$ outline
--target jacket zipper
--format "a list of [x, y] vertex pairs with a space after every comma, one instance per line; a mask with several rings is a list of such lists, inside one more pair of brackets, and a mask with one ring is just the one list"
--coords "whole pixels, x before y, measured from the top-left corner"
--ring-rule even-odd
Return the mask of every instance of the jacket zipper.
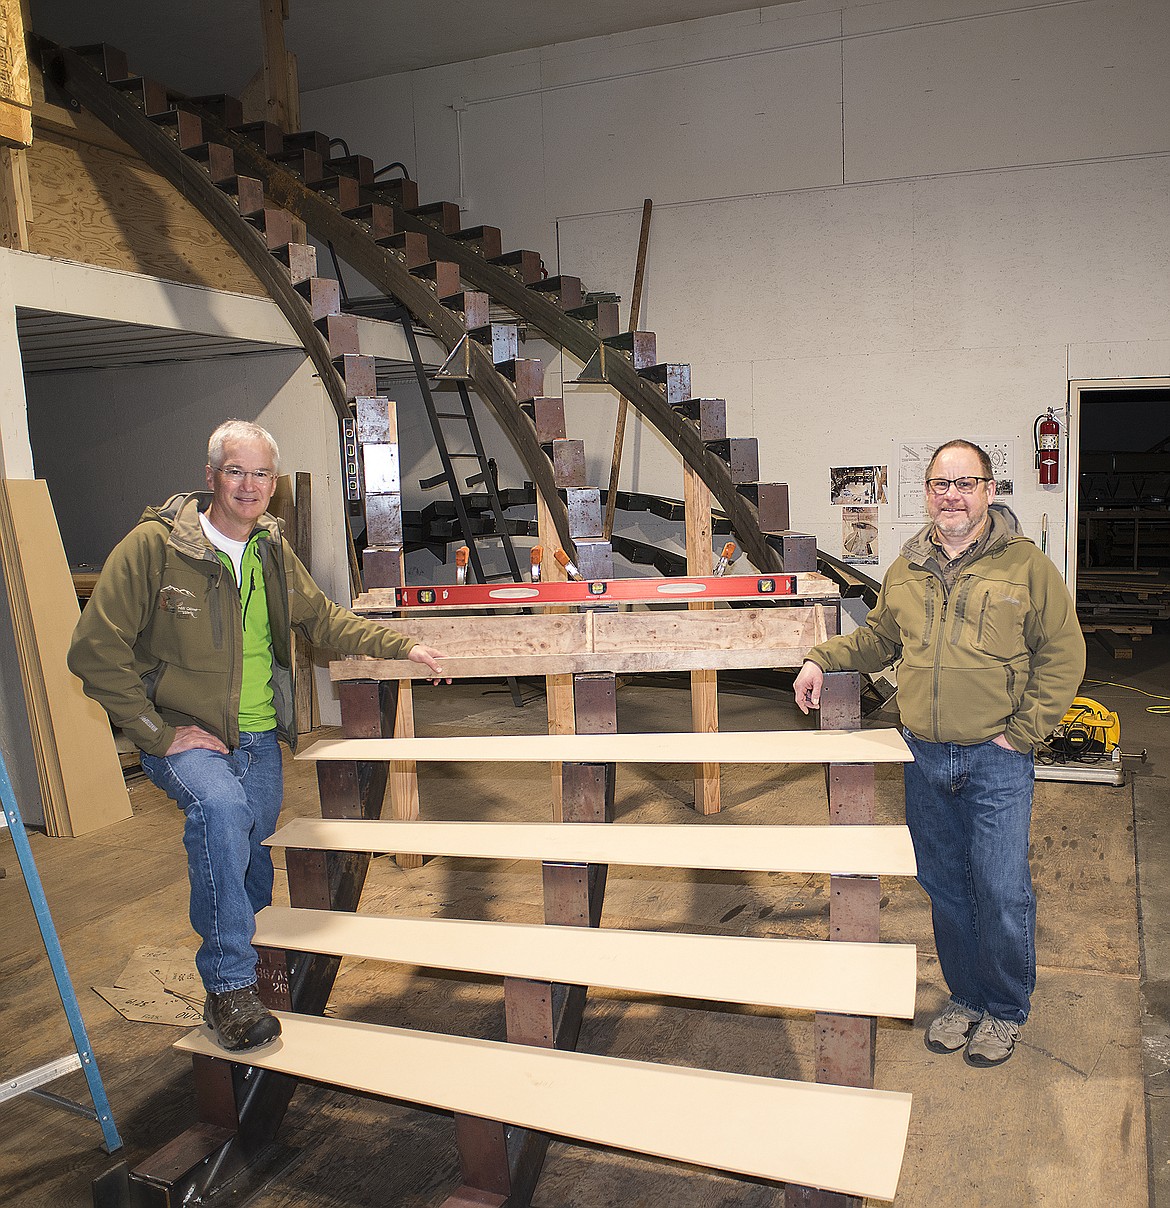
[[940, 731], [939, 698], [941, 675], [941, 655], [945, 639], [945, 634], [949, 596], [944, 592], [939, 615], [938, 623], [936, 627], [932, 690], [932, 716], [933, 734], [932, 741], [938, 742]]

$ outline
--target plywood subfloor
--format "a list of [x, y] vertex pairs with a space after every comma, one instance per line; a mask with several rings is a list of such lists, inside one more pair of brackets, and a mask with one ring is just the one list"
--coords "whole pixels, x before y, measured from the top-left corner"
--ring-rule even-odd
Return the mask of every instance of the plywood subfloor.
[[[931, 945], [927, 902], [913, 881], [884, 880], [883, 938], [919, 944], [919, 1000], [914, 1025], [883, 1020], [878, 1036], [878, 1086], [915, 1094], [899, 1206], [1018, 1208], [1023, 1205], [1146, 1204], [1146, 1163], [1140, 1051], [1137, 932], [1130, 788], [1039, 784], [1032, 840], [1039, 907], [1039, 987], [1019, 1052], [1004, 1068], [980, 1072], [922, 1047], [922, 1025], [945, 1001]], [[187, 1062], [169, 1047], [177, 1029], [126, 1022], [87, 989], [115, 976], [138, 943], [189, 944], [181, 824], [177, 811], [145, 781], [133, 788], [134, 819], [80, 840], [32, 839], [129, 1159], [145, 1157], [194, 1118]], [[298, 1162], [257, 1199], [258, 1208], [411, 1208], [438, 1202], [458, 1178], [450, 1119], [310, 1088], [298, 1092], [286, 1121], [285, 1141], [304, 1147]], [[812, 1078], [812, 1022], [808, 1015], [598, 992], [591, 994], [581, 1047], [619, 1056], [797, 1078]], [[822, 877], [621, 868], [609, 879], [606, 924], [754, 936], [824, 936], [828, 891]], [[534, 1203], [541, 1208], [599, 1208], [611, 1205], [781, 1207], [784, 1195], [775, 1187], [606, 1151], [554, 1143]], [[330, 1008], [337, 1016], [502, 1039], [502, 996], [497, 981], [346, 961]], [[67, 1051], [68, 1037], [7, 839], [0, 837], [0, 918], [0, 1072], [24, 1070]], [[109, 1166], [95, 1126], [26, 1100], [0, 1109], [0, 1199], [16, 1208], [89, 1206], [89, 1179]], [[381, 858], [374, 862], [364, 908], [385, 913], [540, 922], [540, 870], [528, 863], [440, 859], [408, 872]], [[457, 766], [421, 770], [423, 814], [436, 819], [545, 820], [551, 808], [547, 767], [507, 765], [485, 771]], [[725, 768], [723, 823], [823, 822], [823, 778], [818, 768]], [[420, 733], [517, 733], [542, 727], [543, 698], [520, 710], [476, 684], [417, 693]], [[689, 811], [691, 765], [618, 769], [617, 813], [628, 820], [706, 823]], [[626, 730], [677, 730], [690, 713], [687, 695], [671, 688], [634, 686], [619, 691], [620, 724]], [[799, 724], [779, 694], [745, 690], [722, 694], [724, 724], [747, 729]], [[316, 813], [315, 769], [289, 762], [286, 818]], [[878, 771], [879, 822], [901, 818], [901, 771], [895, 767]], [[64, 1089], [80, 1097], [85, 1082], [71, 1074]], [[277, 875], [277, 902], [288, 902], [283, 876]]]

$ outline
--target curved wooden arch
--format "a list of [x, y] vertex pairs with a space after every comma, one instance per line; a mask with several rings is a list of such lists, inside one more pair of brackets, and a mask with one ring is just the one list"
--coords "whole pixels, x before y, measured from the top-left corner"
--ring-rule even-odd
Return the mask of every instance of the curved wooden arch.
[[[289, 322], [314, 365], [340, 419], [352, 414], [327, 344], [283, 266], [270, 255], [234, 203], [178, 145], [74, 51], [41, 40], [45, 66], [63, 89], [103, 122], [199, 210], [251, 268]], [[278, 164], [268, 159], [251, 143], [192, 106], [204, 122], [205, 132], [234, 151], [239, 172], [262, 180], [266, 198], [301, 218], [316, 236], [333, 244], [339, 254], [375, 284], [396, 298], [451, 351], [464, 333], [463, 325], [438, 300], [432, 288], [411, 274], [398, 254], [379, 246], [332, 204]], [[572, 548], [565, 507], [556, 490], [551, 463], [539, 446], [533, 424], [518, 405], [514, 388], [495, 368], [484, 348], [471, 342], [472, 385], [507, 434], [549, 508], [565, 549]]]

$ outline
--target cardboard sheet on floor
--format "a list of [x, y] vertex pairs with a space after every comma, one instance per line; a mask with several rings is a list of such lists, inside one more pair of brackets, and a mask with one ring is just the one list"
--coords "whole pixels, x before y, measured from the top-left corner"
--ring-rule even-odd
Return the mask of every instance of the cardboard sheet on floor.
[[53, 508], [45, 481], [8, 479], [0, 483], [0, 550], [17, 636], [17, 643], [45, 811], [46, 829], [50, 835], [77, 836], [132, 815], [109, 721], [101, 707], [84, 695], [81, 684], [68, 669], [65, 656], [80, 613]]
[[194, 963], [194, 953], [187, 948], [167, 949], [142, 945], [137, 949], [112, 986], [94, 986], [94, 991], [125, 1018], [135, 1022], [157, 1023], [188, 1027], [200, 1023], [204, 994]]

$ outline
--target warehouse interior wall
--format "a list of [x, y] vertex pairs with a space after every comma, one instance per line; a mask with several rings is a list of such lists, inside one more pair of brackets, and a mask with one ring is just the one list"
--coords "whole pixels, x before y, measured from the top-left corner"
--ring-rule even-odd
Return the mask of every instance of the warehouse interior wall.
[[[1067, 487], [1041, 489], [1032, 468], [1032, 421], [1049, 406], [1065, 413], [1070, 378], [1159, 377], [1170, 369], [1170, 93], [1162, 66], [1170, 53], [1170, 7], [1158, 0], [824, 2], [810, 0], [361, 81], [305, 94], [302, 119], [382, 162], [402, 159], [419, 182], [422, 200], [460, 199], [464, 223], [501, 225], [506, 247], [537, 248], [548, 266], [622, 294], [626, 319], [643, 197], [655, 200], [641, 327], [657, 332], [659, 360], [691, 363], [694, 395], [727, 398], [729, 435], [758, 437], [762, 478], [791, 483], [794, 528], [815, 533], [823, 549], [840, 554], [842, 508], [829, 501], [830, 466], [889, 466], [889, 502], [879, 505], [879, 576], [918, 520], [920, 500], [899, 483], [921, 475], [902, 445], [932, 445], [960, 434], [1002, 445], [1014, 487], [1010, 502], [1033, 538], [1047, 515], [1052, 554], [1062, 560]], [[585, 438], [594, 482], [607, 479], [615, 403], [595, 389], [567, 387], [569, 435]], [[679, 496], [678, 458], [655, 433], [627, 432], [622, 487]], [[547, 348], [549, 393], [576, 374]]]

